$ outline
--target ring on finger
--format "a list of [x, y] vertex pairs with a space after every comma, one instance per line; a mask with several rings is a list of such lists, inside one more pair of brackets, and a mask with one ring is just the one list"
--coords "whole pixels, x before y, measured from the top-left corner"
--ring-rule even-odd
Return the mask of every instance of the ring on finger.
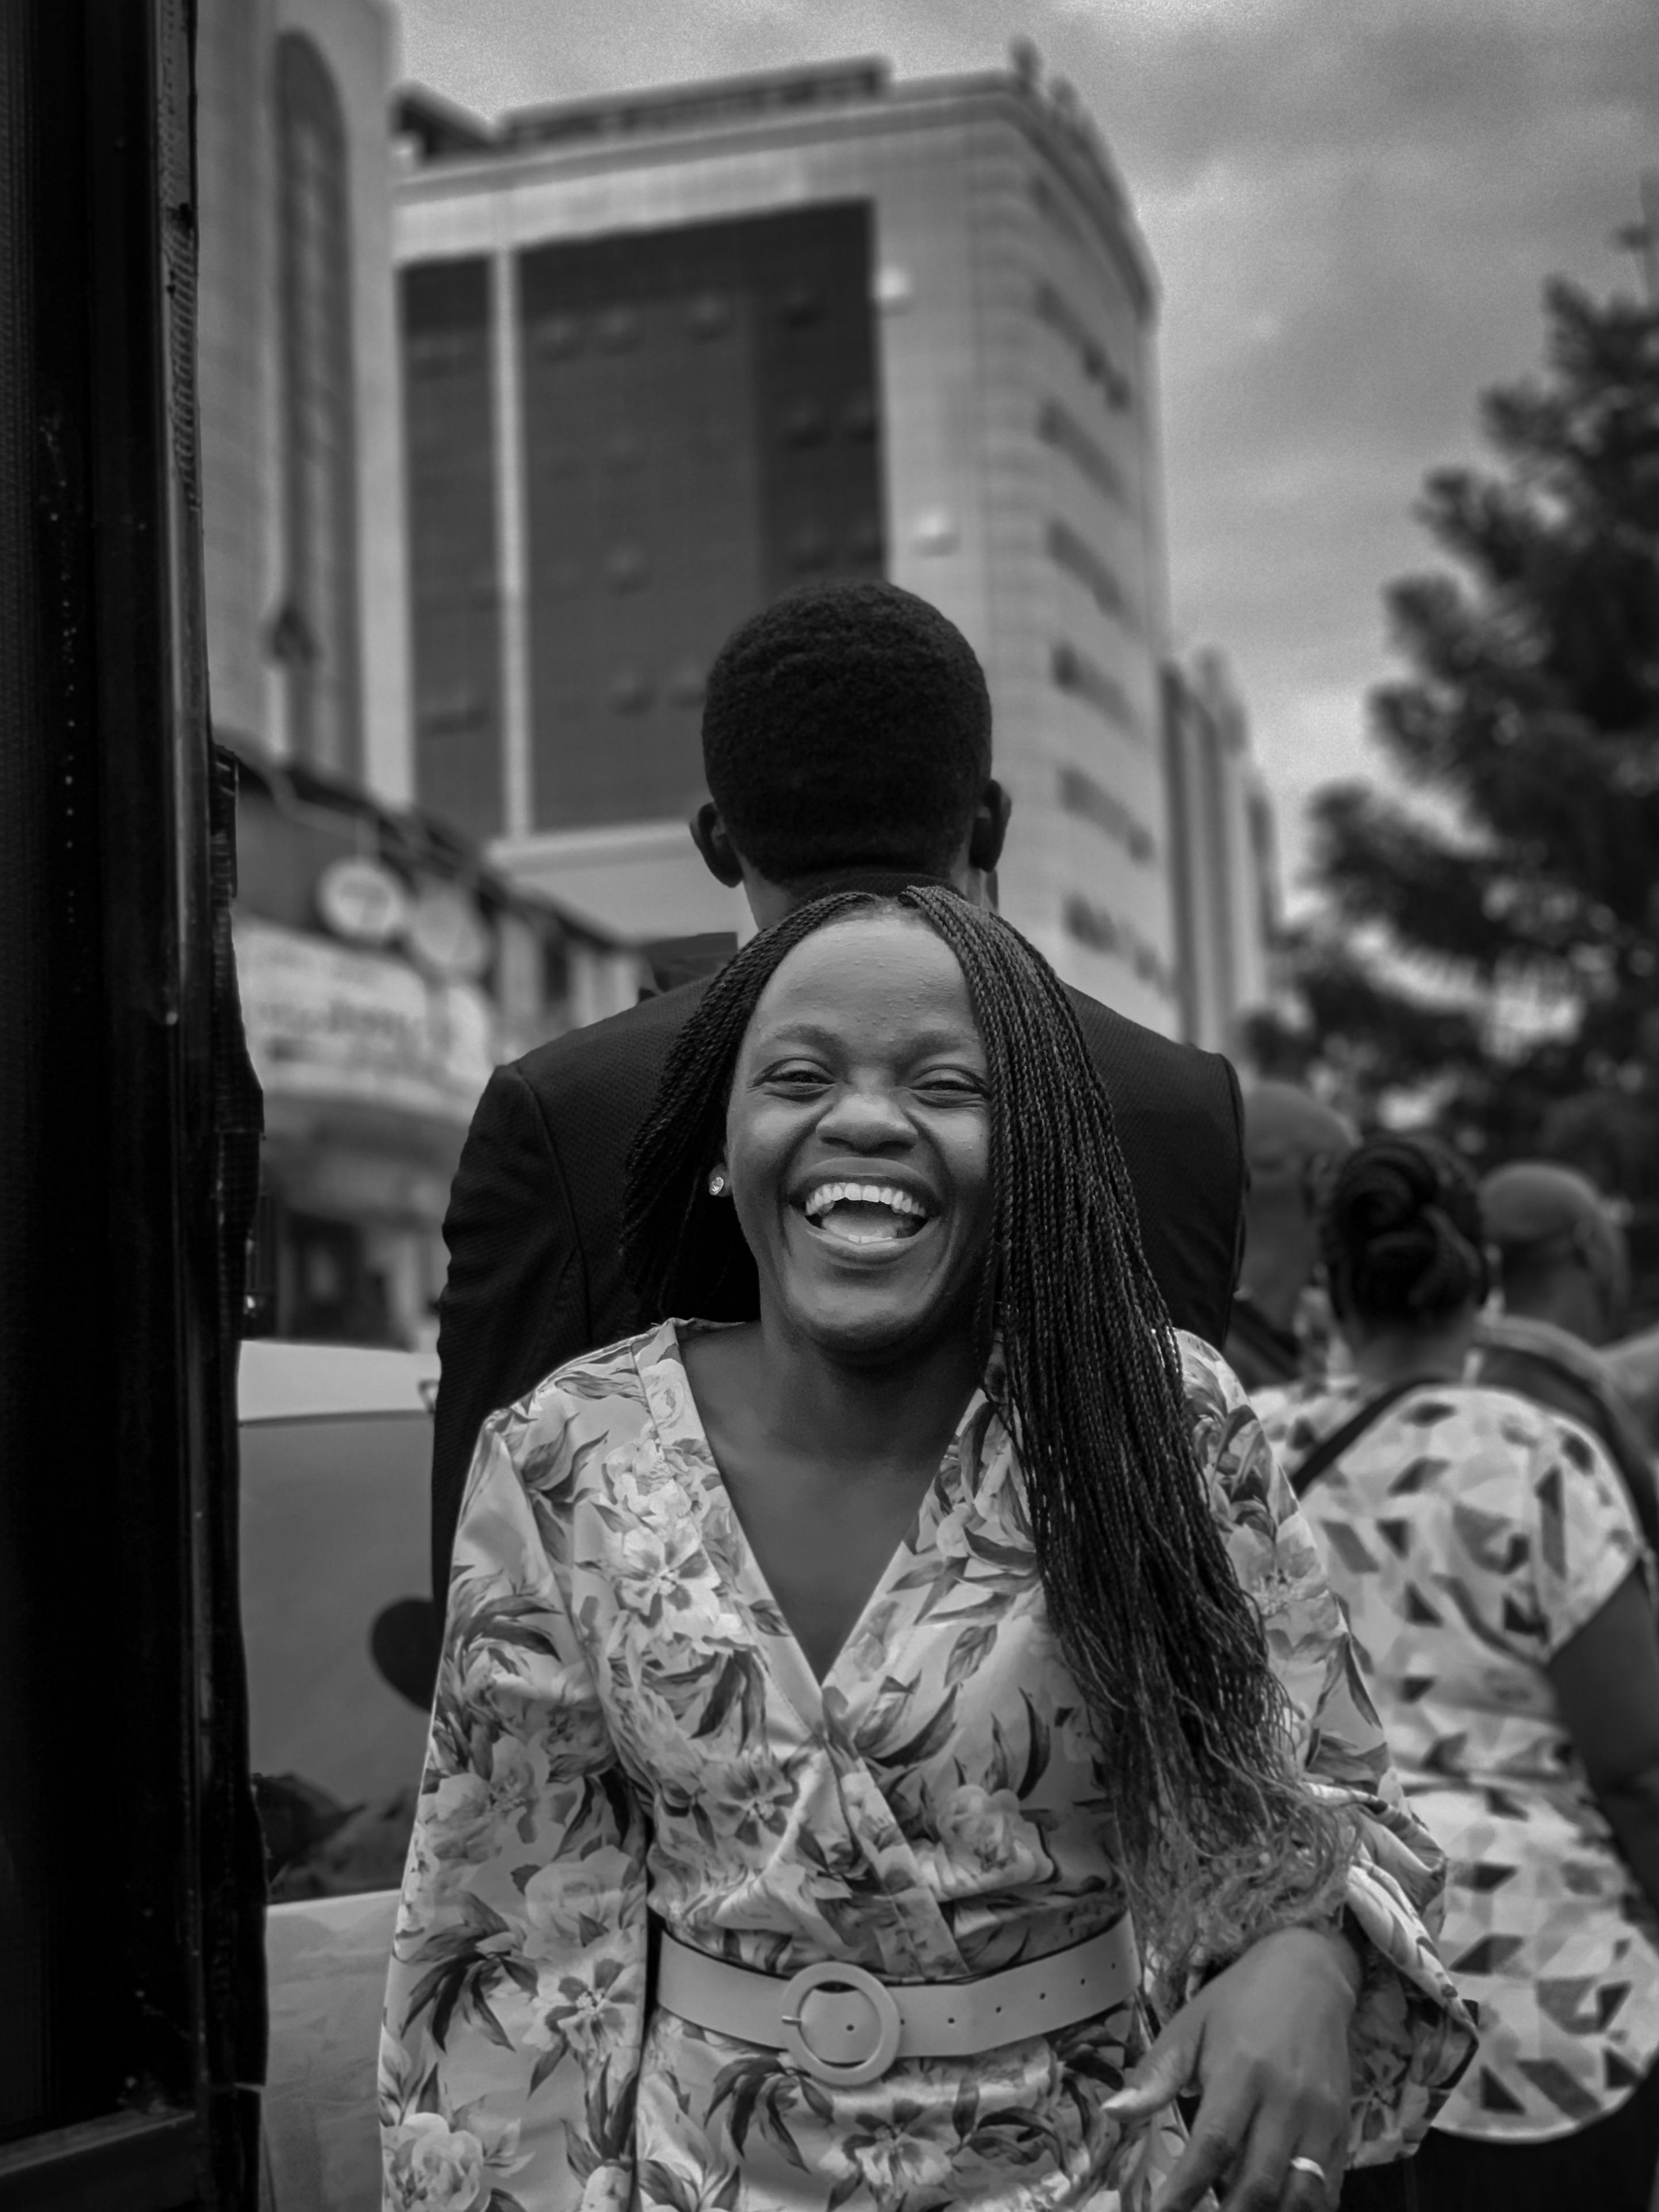
[[1326, 2168], [1316, 2160], [1307, 2154], [1297, 2154], [1291, 2157], [1288, 2162], [1288, 2172], [1292, 2174], [1304, 2175], [1316, 2185], [1324, 2201], [1328, 2203], [1330, 2199], [1330, 2182]]

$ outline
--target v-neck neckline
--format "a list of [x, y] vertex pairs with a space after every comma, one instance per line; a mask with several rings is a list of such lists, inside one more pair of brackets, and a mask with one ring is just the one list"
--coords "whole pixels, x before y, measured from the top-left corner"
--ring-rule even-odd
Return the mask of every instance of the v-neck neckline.
[[976, 1385], [908, 1524], [822, 1677], [817, 1674], [768, 1579], [712, 1447], [684, 1352], [686, 1334], [742, 1325], [672, 1320], [665, 1324], [672, 1351], [684, 1379], [684, 1428], [702, 1447], [702, 1462], [711, 1500], [724, 1507], [731, 1526], [734, 1595], [742, 1603], [758, 1644], [802, 1717], [821, 1723], [831, 1695], [846, 1703], [851, 1687], [836, 1680], [879, 1607], [919, 1553], [928, 1528], [939, 1517], [941, 1491], [952, 1464], [964, 1493], [973, 1486], [962, 1457], [963, 1443], [988, 1397], [983, 1381]]

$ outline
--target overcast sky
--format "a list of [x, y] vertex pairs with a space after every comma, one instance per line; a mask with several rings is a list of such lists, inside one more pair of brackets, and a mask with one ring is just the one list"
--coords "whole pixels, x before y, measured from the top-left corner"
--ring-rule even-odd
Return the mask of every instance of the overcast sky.
[[399, 0], [404, 72], [487, 117], [524, 103], [862, 54], [885, 55], [901, 76], [996, 67], [1021, 33], [1078, 88], [1114, 150], [1162, 276], [1161, 353], [1173, 599], [1179, 641], [1224, 647], [1243, 688], [1294, 875], [1301, 805], [1309, 790], [1334, 776], [1379, 772], [1364, 733], [1366, 688], [1389, 671], [1380, 592], [1386, 580], [1430, 557], [1410, 508], [1426, 467], [1474, 453], [1477, 391], [1537, 364], [1542, 280], [1563, 271], [1599, 292], [1636, 282], [1609, 234], [1635, 218], [1640, 170], [1659, 166], [1659, 7], [1649, 0], [1014, 0], [1012, 9], [985, 0]]

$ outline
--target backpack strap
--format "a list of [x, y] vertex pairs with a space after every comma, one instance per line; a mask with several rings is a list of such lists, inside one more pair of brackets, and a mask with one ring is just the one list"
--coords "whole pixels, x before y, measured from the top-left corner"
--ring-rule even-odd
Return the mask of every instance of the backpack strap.
[[1328, 1471], [1395, 1403], [1413, 1390], [1427, 1386], [1420, 1380], [1410, 1380], [1392, 1384], [1362, 1406], [1347, 1421], [1325, 1437], [1294, 1468], [1287, 1470], [1287, 1478], [1295, 1494], [1300, 1500], [1316, 1480]]

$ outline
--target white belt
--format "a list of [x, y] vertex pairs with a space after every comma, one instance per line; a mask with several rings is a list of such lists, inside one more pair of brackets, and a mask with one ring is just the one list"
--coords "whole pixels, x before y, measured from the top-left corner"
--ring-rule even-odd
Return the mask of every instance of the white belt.
[[740, 2041], [784, 2051], [799, 2067], [824, 2082], [854, 2087], [878, 2079], [898, 2059], [971, 2057], [1095, 2017], [1134, 1995], [1139, 1983], [1139, 1960], [1127, 1914], [1105, 1932], [1067, 1950], [971, 1980], [889, 1985], [859, 1966], [829, 1960], [816, 1961], [787, 1978], [750, 1971], [690, 1948], [663, 1932], [658, 1966], [656, 2002], [684, 2021]]

